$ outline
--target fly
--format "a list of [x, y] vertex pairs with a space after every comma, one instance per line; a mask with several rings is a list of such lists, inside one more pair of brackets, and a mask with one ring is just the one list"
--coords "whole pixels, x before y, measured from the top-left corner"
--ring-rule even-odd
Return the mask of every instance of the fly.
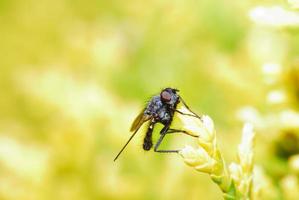
[[[187, 132], [183, 130], [174, 129], [170, 128], [175, 112], [178, 112], [179, 114], [192, 116], [201, 119], [197, 114], [190, 110], [190, 109], [186, 104], [182, 98], [178, 94], [179, 90], [171, 88], [165, 88], [159, 94], [152, 97], [145, 108], [140, 113], [135, 119], [132, 124], [130, 131], [133, 133], [129, 139], [117, 155], [114, 160], [115, 161], [126, 147], [138, 131], [141, 126], [146, 122], [149, 121], [149, 125], [143, 142], [143, 150], [149, 151], [153, 147], [152, 136], [153, 131], [156, 123], [160, 123], [164, 125], [160, 132], [160, 136], [158, 140], [154, 146], [154, 151], [161, 153], [178, 153], [180, 150], [160, 150], [159, 147], [162, 141], [166, 134], [175, 133], [181, 133], [186, 134], [192, 136]], [[177, 106], [180, 102], [193, 114], [188, 114], [177, 110]]]

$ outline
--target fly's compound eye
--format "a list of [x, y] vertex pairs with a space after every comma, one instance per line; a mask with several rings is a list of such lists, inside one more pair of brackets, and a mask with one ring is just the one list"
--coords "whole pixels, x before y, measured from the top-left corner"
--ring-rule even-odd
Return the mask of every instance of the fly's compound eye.
[[166, 91], [162, 91], [160, 95], [161, 96], [161, 100], [164, 102], [169, 102], [171, 99], [171, 94], [170, 93]]

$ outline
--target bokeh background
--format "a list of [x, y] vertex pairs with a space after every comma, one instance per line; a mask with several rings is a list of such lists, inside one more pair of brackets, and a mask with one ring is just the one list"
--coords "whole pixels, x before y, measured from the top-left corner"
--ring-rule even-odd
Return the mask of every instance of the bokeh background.
[[[150, 199], [222, 199], [221, 192], [206, 174], [199, 173], [187, 167], [178, 155], [162, 155], [151, 152], [145, 152], [141, 149], [143, 133], [142, 129], [118, 160], [113, 162], [115, 156], [130, 135], [129, 130], [131, 123], [150, 97], [168, 86], [180, 89], [180, 94], [195, 112], [211, 116], [216, 126], [218, 141], [225, 159], [230, 162], [236, 159], [236, 149], [241, 137], [241, 129], [245, 120], [253, 123], [257, 132], [255, 161], [262, 171], [268, 189], [261, 194], [261, 199], [296, 199], [299, 189], [298, 178], [299, 160], [295, 158], [299, 151], [299, 23], [298, 5], [295, 1], [265, 0], [259, 1], [195, 0], [109, 1], [95, 0], [85, 1], [51, 0], [36, 1], [0, 0], [0, 188], [0, 199], [13, 200]], [[167, 137], [162, 148], [179, 148], [192, 141], [181, 135]]]

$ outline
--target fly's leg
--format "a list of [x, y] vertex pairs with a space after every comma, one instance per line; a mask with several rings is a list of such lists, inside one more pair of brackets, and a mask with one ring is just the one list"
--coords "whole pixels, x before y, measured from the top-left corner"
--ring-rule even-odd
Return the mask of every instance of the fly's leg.
[[166, 134], [164, 133], [165, 134], [161, 134], [160, 137], [154, 147], [154, 151], [160, 153], [177, 153], [180, 151], [178, 150], [160, 150], [158, 149], [163, 139]]
[[169, 130], [169, 126], [171, 125], [165, 125], [163, 129], [160, 132], [160, 137], [154, 147], [154, 151], [156, 152], [163, 153], [177, 153], [180, 151], [178, 150], [160, 150], [158, 149], [163, 139]]
[[184, 113], [178, 110], [175, 110], [175, 112], [177, 112], [181, 114], [182, 115], [190, 116], [195, 117], [200, 119], [202, 118], [194, 114], [192, 114]]
[[[195, 117], [199, 119], [201, 119], [201, 117], [196, 114], [196, 113], [192, 111], [182, 98], [180, 96], [180, 99], [183, 104], [190, 112], [194, 114], [193, 118], [194, 117]], [[186, 115], [190, 115], [185, 113], [180, 112], [180, 114]]]
[[192, 137], [196, 137], [196, 138], [200, 136], [196, 136], [191, 134], [184, 130], [174, 129], [170, 129], [172, 128], [168, 129], [168, 132], [167, 130], [166, 134], [177, 133], [182, 133]]
[[175, 129], [169, 128], [169, 125], [166, 125], [160, 132], [160, 137], [154, 147], [154, 151], [156, 152], [163, 153], [177, 153], [180, 151], [178, 150], [158, 150], [158, 149], [166, 134], [177, 133], [181, 133], [194, 137], [199, 137], [197, 136], [191, 135], [191, 134], [184, 130]]

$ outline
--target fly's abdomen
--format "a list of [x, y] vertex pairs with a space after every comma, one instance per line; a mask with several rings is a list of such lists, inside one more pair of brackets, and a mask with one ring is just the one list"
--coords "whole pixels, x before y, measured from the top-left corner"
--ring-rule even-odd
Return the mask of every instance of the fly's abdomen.
[[154, 126], [155, 125], [151, 124], [148, 129], [145, 136], [143, 144], [143, 149], [147, 151], [151, 149], [153, 145], [152, 140], [152, 134]]
[[152, 147], [153, 145], [151, 136], [149, 139], [149, 137], [145, 137], [144, 139], [143, 148], [145, 151], [149, 151]]
[[160, 110], [163, 105], [161, 101], [159, 96], [154, 96], [149, 103], [146, 109], [145, 108], [145, 113], [148, 114], [154, 115], [153, 114], [158, 112], [159, 108]]
[[167, 107], [162, 107], [164, 108], [160, 109], [158, 116], [159, 115], [160, 122], [163, 124], [169, 123], [172, 119], [172, 118], [169, 112], [166, 108]]

